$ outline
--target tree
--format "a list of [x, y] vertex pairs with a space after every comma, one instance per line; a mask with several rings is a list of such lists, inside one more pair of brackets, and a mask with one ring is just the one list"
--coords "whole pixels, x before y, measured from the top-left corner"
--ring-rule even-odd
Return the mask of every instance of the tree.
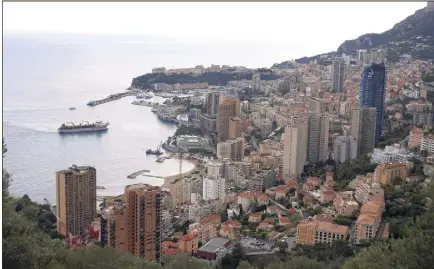
[[283, 253], [285, 253], [287, 250], [289, 246], [287, 242], [285, 241], [279, 241], [277, 244], [278, 247], [280, 252]]
[[243, 211], [242, 205], [240, 203], [239, 206], [239, 215], [242, 216], [244, 212]]

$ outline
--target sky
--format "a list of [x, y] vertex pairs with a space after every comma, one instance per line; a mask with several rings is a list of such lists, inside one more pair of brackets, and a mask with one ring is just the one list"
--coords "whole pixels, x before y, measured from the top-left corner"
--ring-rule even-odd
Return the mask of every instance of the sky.
[[322, 51], [335, 50], [343, 41], [356, 38], [362, 34], [384, 32], [417, 10], [426, 6], [425, 2], [392, 3], [320, 3], [316, 2], [302, 3], [183, 3], [21, 3], [4, 2], [3, 7], [3, 25], [5, 33], [79, 33], [113, 35], [139, 35], [166, 37], [187, 42], [238, 42], [295, 43], [313, 46], [321, 45]]

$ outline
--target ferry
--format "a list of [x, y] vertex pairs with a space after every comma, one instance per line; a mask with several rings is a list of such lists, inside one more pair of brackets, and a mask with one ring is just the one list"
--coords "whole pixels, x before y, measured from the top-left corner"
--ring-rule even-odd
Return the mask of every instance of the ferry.
[[91, 132], [96, 132], [107, 131], [109, 123], [107, 122], [97, 121], [94, 123], [90, 123], [87, 121], [83, 121], [83, 122], [79, 124], [75, 124], [71, 122], [65, 123], [64, 123], [58, 128], [58, 132], [61, 133], [72, 133]]

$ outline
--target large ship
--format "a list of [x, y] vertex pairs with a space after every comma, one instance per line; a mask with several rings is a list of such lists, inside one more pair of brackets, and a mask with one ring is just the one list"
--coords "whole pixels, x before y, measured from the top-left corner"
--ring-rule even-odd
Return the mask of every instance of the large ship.
[[96, 132], [107, 131], [109, 123], [107, 122], [97, 121], [94, 123], [90, 123], [87, 121], [83, 121], [83, 122], [79, 124], [75, 124], [71, 122], [65, 123], [64, 123], [58, 128], [58, 132], [61, 133], [70, 133], [89, 132]]

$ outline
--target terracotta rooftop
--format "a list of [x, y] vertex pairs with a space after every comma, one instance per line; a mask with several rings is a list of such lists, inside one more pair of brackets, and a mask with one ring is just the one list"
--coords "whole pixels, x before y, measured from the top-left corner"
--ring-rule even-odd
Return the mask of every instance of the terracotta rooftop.
[[331, 233], [345, 234], [349, 232], [349, 228], [348, 226], [338, 225], [328, 222], [318, 221], [317, 225], [316, 230], [321, 231], [323, 231]]
[[280, 219], [279, 217], [279, 222], [285, 224], [289, 224], [292, 222], [288, 219], [290, 218], [285, 217], [281, 217]]
[[195, 237], [196, 239], [196, 235], [192, 233], [189, 233], [185, 235], [180, 238], [179, 240], [185, 241], [189, 241], [194, 239]]

